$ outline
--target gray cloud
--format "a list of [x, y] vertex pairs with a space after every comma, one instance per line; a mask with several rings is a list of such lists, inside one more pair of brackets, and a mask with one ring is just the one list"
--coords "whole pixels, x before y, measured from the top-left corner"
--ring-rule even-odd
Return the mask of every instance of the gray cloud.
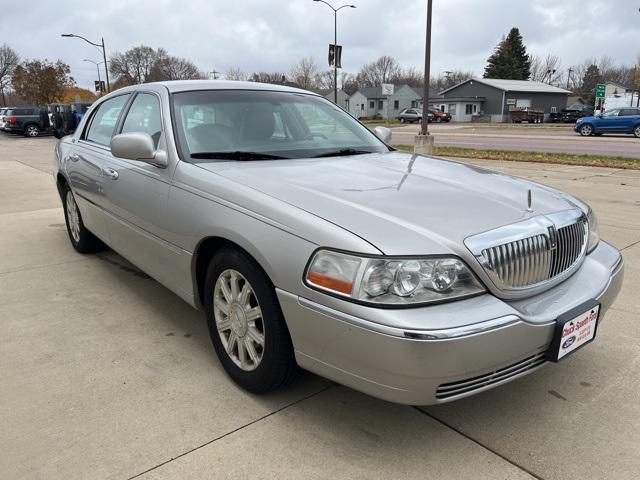
[[[95, 77], [95, 67], [81, 59], [100, 60], [100, 52], [79, 40], [61, 38], [60, 33], [73, 32], [98, 41], [104, 35], [109, 53], [142, 44], [165, 48], [172, 54], [191, 58], [203, 71], [223, 71], [235, 65], [248, 72], [262, 70], [288, 72], [291, 64], [303, 56], [313, 56], [321, 67], [326, 65], [326, 45], [333, 40], [333, 12], [324, 5], [307, 0], [114, 0], [96, 3], [80, 0], [52, 1], [17, 2], [2, 8], [1, 37], [26, 58], [60, 58], [71, 65], [73, 75], [81, 85], [90, 85]], [[434, 18], [432, 71], [436, 74], [449, 69], [466, 69], [481, 74], [487, 57], [500, 38], [514, 25], [520, 28], [530, 52], [542, 55], [550, 52], [561, 56], [564, 67], [581, 62], [587, 57], [609, 55], [618, 63], [632, 64], [640, 53], [640, 13], [638, 0], [481, 0], [434, 0]], [[339, 43], [344, 46], [343, 63], [345, 70], [356, 72], [361, 65], [383, 54], [394, 56], [404, 65], [422, 68], [426, 9], [424, 0], [352, 0], [358, 9], [342, 9], [338, 17]], [[25, 25], [38, 26], [26, 30]]]

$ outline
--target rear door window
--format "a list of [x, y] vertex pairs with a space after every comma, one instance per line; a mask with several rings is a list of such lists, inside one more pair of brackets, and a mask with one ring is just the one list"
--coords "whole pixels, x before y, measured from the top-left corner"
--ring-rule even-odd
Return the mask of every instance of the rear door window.
[[120, 114], [122, 110], [129, 98], [129, 94], [125, 94], [110, 99], [101, 104], [92, 118], [91, 123], [85, 136], [85, 140], [105, 146], [110, 146], [110, 142], [116, 128]]

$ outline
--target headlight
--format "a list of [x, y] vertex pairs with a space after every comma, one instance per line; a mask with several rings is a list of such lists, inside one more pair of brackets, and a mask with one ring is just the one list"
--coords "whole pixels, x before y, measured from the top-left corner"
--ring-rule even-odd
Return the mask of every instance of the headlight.
[[409, 306], [453, 300], [476, 295], [485, 291], [482, 285], [468, 267], [458, 257], [444, 256], [421, 258], [375, 257], [367, 257], [327, 250], [318, 250], [310, 260], [305, 276], [305, 283], [310, 287], [363, 303], [394, 306]]
[[591, 252], [597, 245], [600, 239], [599, 235], [597, 219], [592, 209], [589, 207], [587, 214], [589, 233], [587, 248], [587, 253]]
[[580, 119], [577, 119], [576, 123], [581, 123], [583, 120], [583, 118], [578, 118]]

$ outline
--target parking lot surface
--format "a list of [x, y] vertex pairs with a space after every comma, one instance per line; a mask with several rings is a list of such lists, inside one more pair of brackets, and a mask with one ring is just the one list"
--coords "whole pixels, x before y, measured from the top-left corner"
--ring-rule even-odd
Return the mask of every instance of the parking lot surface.
[[620, 296], [599, 330], [596, 341], [557, 365], [551, 365], [513, 383], [455, 403], [418, 409], [380, 401], [307, 373], [287, 389], [257, 397], [238, 389], [225, 375], [211, 347], [203, 316], [112, 251], [86, 256], [75, 253], [68, 241], [61, 204], [51, 175], [54, 139], [0, 136], [0, 452], [0, 478], [36, 478], [291, 478], [584, 479], [588, 478], [637, 479], [640, 462], [640, 172], [576, 166], [479, 161], [473, 163], [556, 186], [588, 200], [599, 217], [602, 237], [623, 251], [627, 276]]
[[[553, 152], [628, 157], [635, 158], [640, 157], [640, 140], [631, 135], [611, 134], [601, 136], [583, 137], [573, 131], [571, 126], [547, 126], [511, 125], [501, 126], [480, 125], [475, 127], [469, 124], [430, 124], [429, 130], [434, 136], [434, 145], [439, 146], [450, 146], [466, 148], [523, 151]], [[417, 124], [393, 128], [392, 143], [413, 145], [413, 139], [420, 129]]]

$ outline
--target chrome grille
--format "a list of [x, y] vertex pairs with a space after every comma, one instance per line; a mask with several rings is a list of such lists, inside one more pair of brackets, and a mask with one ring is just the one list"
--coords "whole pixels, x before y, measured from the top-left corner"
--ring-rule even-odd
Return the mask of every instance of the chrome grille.
[[468, 394], [483, 388], [493, 385], [537, 368], [546, 363], [546, 352], [541, 352], [506, 367], [478, 376], [458, 381], [441, 384], [437, 389], [436, 394], [436, 398], [442, 400], [464, 394]]
[[549, 215], [534, 217], [519, 223], [505, 226], [467, 239], [465, 243], [476, 257], [488, 275], [500, 290], [523, 290], [548, 283], [554, 279], [561, 280], [579, 265], [585, 254], [588, 238], [587, 220], [581, 211], [571, 210]]

